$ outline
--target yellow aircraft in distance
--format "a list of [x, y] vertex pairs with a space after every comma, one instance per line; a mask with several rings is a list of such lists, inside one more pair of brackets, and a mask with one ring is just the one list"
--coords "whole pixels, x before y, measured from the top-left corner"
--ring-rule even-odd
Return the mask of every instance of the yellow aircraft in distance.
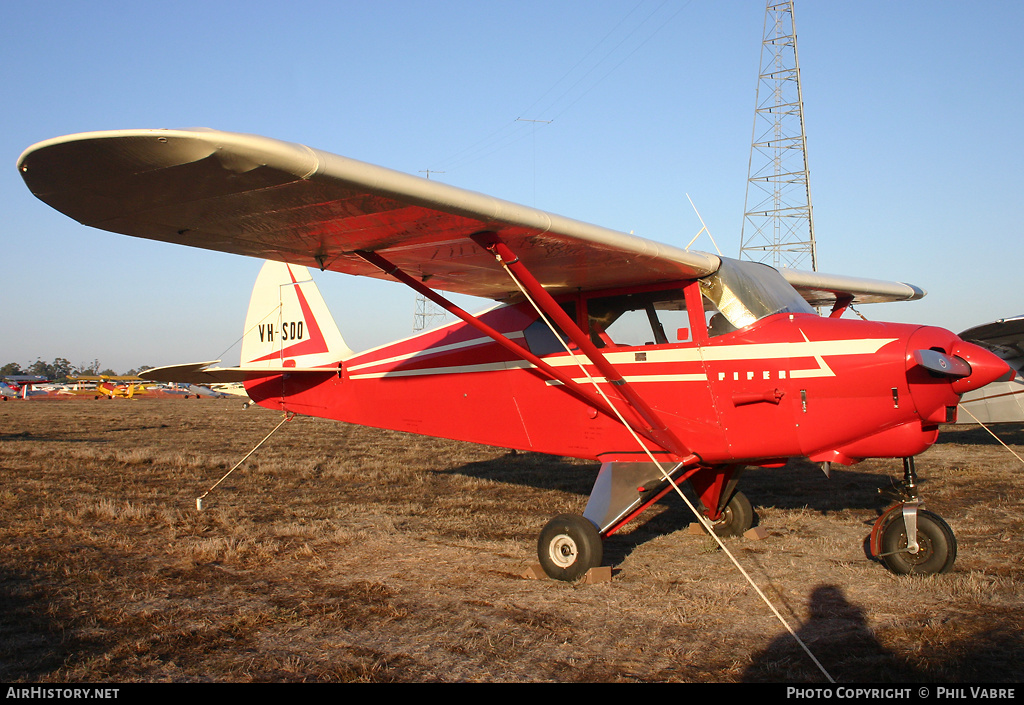
[[144, 391], [150, 385], [137, 376], [125, 376], [94, 375], [86, 376], [68, 377], [70, 382], [96, 382], [96, 387], [88, 392], [94, 393], [94, 398], [98, 399], [104, 397], [111, 399], [115, 397], [133, 398], [136, 393]]

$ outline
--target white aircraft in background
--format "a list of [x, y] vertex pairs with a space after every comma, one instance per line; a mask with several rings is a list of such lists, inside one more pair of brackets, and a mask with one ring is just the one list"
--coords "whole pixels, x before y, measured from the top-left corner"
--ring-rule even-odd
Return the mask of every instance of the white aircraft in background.
[[1015, 373], [1011, 380], [994, 382], [987, 386], [969, 392], [963, 395], [959, 406], [968, 413], [958, 416], [957, 424], [980, 423], [1024, 423], [1024, 378], [1021, 373], [1024, 366], [1024, 314], [973, 327], [960, 333], [960, 337], [992, 352], [1005, 361]]

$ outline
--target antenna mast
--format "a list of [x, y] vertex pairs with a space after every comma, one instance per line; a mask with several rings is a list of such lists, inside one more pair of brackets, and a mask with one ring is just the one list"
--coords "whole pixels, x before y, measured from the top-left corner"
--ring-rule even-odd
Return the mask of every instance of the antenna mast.
[[775, 267], [808, 268], [817, 272], [817, 260], [803, 114], [803, 106], [792, 0], [785, 2], [767, 0], [752, 141], [741, 238], [740, 258], [767, 263]]

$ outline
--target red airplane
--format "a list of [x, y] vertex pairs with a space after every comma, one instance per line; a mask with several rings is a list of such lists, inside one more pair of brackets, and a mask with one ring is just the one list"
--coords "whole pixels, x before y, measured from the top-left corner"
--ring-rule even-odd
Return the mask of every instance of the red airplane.
[[[939, 425], [955, 421], [959, 397], [1011, 372], [999, 357], [941, 328], [843, 319], [852, 303], [918, 299], [925, 292], [906, 284], [787, 270], [681, 249], [291, 143], [255, 136], [203, 130], [129, 130], [79, 134], [48, 140], [27, 149], [17, 164], [30, 190], [46, 203], [87, 225], [129, 235], [264, 258], [246, 319], [240, 368], [198, 363], [146, 371], [146, 379], [195, 383], [243, 381], [251, 399], [265, 407], [383, 428], [599, 461], [600, 471], [583, 515], [558, 515], [541, 531], [537, 554], [548, 576], [572, 582], [602, 562], [602, 541], [678, 485], [688, 481], [717, 534], [734, 535], [750, 529], [754, 516], [750, 502], [736, 487], [744, 466], [780, 467], [790, 458], [806, 457], [825, 468], [874, 457], [903, 459], [904, 475], [897, 501], [875, 524], [870, 541], [875, 556], [896, 573], [947, 572], [956, 558], [956, 540], [946, 521], [920, 507], [914, 458], [937, 440]], [[304, 266], [400, 281], [457, 316], [458, 322], [356, 355], [347, 347]], [[439, 290], [484, 296], [501, 303], [473, 316], [447, 300]], [[828, 317], [818, 316], [815, 307], [832, 306]]]

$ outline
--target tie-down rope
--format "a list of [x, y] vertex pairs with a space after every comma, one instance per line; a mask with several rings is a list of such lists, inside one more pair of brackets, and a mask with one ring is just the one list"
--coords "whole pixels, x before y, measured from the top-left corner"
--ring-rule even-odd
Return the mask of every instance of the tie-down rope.
[[[830, 683], [835, 683], [833, 678], [745, 570], [715, 531], [711, 523], [703, 514], [697, 510], [663, 466], [655, 457], [624, 418], [580, 360], [557, 331], [542, 310], [522, 285], [500, 256], [495, 257], [519, 289], [583, 373], [632, 436], [639, 446], [657, 467], [664, 480], [670, 484], [705, 529], [715, 540], [723, 551], [787, 631], [796, 641]], [[672, 470], [672, 474], [684, 464], [680, 463]]]
[[1005, 448], [1020, 461], [1024, 464], [1024, 459], [1014, 451], [987, 426], [981, 422], [961, 403], [962, 404], [958, 404], [959, 408], [963, 410], [978, 424], [983, 428]]
[[197, 511], [202, 511], [202, 500], [207, 496], [236, 469], [243, 463], [286, 422], [294, 418], [295, 414], [288, 412], [278, 425], [269, 433], [248, 453], [204, 493], [196, 499], [196, 507]]

